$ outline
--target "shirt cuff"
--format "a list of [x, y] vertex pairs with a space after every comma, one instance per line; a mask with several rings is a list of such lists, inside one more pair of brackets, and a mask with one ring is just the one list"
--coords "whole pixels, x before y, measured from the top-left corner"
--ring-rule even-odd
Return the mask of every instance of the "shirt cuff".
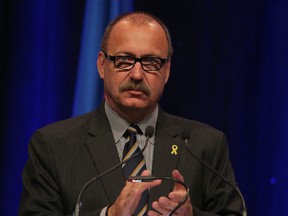
[[[107, 211], [109, 206], [107, 206], [103, 208], [100, 213], [100, 216], [107, 216], [108, 214], [108, 212]], [[107, 213], [107, 214], [106, 215], [106, 213]]]

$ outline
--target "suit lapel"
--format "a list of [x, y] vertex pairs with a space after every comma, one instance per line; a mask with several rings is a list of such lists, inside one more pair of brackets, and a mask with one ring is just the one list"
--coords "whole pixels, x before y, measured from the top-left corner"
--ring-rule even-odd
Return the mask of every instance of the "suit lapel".
[[[170, 121], [169, 116], [159, 109], [158, 119], [156, 128], [155, 141], [153, 161], [153, 175], [156, 177], [171, 177], [172, 171], [177, 168], [179, 157], [181, 150], [181, 145], [179, 137], [179, 133], [175, 126]], [[160, 186], [151, 189], [150, 193], [149, 202], [150, 206], [153, 201], [157, 200], [160, 196], [167, 195], [173, 188], [173, 182], [165, 180]]]
[[[110, 126], [107, 118], [105, 113], [103, 103], [102, 106], [96, 110], [95, 115], [90, 119], [89, 123], [89, 132], [88, 130], [89, 137], [86, 142], [86, 145], [89, 152], [96, 168], [98, 175], [103, 173], [110, 169], [116, 165], [120, 162]], [[104, 175], [101, 179], [103, 185], [110, 203], [113, 203], [118, 196], [125, 184], [125, 179], [122, 170], [121, 166], [112, 171], [108, 174]]]

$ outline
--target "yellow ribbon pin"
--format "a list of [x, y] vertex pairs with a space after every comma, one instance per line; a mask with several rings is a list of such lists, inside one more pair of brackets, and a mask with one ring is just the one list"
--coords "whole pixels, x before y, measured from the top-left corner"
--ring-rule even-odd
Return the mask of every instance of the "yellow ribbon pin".
[[174, 155], [172, 154], [177, 155], [178, 146], [174, 144], [173, 146], [172, 144], [172, 149], [171, 154]]

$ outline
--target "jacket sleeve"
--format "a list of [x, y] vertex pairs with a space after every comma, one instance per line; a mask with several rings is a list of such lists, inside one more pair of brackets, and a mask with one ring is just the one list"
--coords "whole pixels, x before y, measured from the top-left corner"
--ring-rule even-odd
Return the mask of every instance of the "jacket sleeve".
[[31, 140], [29, 144], [28, 153], [28, 160], [25, 166], [22, 174], [23, 190], [20, 202], [19, 211], [19, 215], [23, 216], [26, 215], [63, 215], [63, 210], [56, 177], [55, 172], [53, 165], [53, 156], [48, 144], [44, 139], [43, 135], [38, 131], [32, 135]]

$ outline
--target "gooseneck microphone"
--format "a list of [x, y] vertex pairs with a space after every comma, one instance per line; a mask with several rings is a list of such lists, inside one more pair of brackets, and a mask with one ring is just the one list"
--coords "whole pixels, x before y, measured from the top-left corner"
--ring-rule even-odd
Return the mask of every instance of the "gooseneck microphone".
[[149, 139], [153, 136], [154, 132], [154, 128], [152, 126], [148, 126], [145, 130], [145, 136], [146, 138], [144, 147], [136, 154], [117, 164], [111, 168], [95, 177], [94, 177], [87, 182], [85, 184], [82, 188], [78, 195], [77, 202], [76, 202], [74, 211], [73, 216], [79, 216], [80, 212], [81, 204], [81, 199], [82, 195], [89, 185], [98, 180], [104, 176], [115, 170], [117, 168], [121, 166], [139, 155], [145, 150], [148, 145], [148, 143]]
[[191, 155], [198, 161], [211, 171], [213, 173], [219, 177], [222, 180], [230, 186], [236, 191], [239, 196], [241, 200], [243, 209], [242, 212], [242, 216], [247, 216], [247, 211], [245, 201], [243, 196], [240, 191], [238, 187], [232, 183], [231, 182], [230, 180], [225, 177], [216, 170], [211, 166], [207, 163], [194, 154], [188, 147], [188, 144], [190, 139], [190, 135], [189, 131], [185, 130], [183, 130], [182, 133], [182, 138], [185, 144], [186, 149], [189, 153]]

